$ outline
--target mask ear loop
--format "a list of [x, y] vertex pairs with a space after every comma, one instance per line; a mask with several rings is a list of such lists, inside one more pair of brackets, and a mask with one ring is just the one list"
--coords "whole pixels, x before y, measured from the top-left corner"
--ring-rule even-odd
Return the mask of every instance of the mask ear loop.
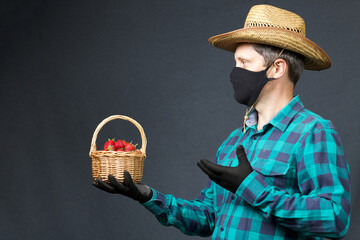
[[[281, 55], [285, 49], [282, 49], [280, 53], [278, 55], [273, 61], [266, 69], [266, 74], [269, 69]], [[269, 78], [268, 77], [269, 81], [274, 80], [276, 79], [274, 78]]]
[[[244, 124], [243, 122], [244, 128], [244, 133], [246, 133], [246, 122], [248, 119], [249, 118], [248, 115], [250, 113], [254, 106], [254, 103], [251, 107], [246, 110], [246, 113], [244, 117]], [[266, 68], [266, 73], [267, 71], [274, 63], [281, 55], [285, 49], [282, 49], [281, 51], [272, 63]], [[273, 80], [276, 78], [269, 78], [269, 80]]]

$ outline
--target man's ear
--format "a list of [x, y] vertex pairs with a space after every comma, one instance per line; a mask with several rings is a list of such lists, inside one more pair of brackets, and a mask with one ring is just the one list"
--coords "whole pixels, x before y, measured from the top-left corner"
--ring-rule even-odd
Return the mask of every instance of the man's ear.
[[273, 76], [270, 77], [277, 79], [282, 77], [287, 74], [288, 68], [287, 62], [284, 59], [280, 58], [273, 63], [273, 68], [271, 72], [273, 73]]

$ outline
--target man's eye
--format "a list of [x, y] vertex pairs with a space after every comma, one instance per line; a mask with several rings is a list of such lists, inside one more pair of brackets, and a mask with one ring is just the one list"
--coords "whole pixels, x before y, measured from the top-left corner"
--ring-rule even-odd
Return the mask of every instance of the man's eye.
[[236, 61], [236, 65], [240, 67], [242, 67], [249, 62], [247, 60], [239, 59]]

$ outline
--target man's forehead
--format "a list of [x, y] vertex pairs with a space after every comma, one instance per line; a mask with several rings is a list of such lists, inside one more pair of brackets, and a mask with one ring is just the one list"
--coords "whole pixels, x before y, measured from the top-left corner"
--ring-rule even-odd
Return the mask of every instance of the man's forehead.
[[246, 59], [254, 57], [258, 57], [259, 55], [261, 56], [255, 49], [253, 45], [250, 43], [242, 43], [238, 45], [235, 52], [234, 51], [234, 56], [235, 58]]

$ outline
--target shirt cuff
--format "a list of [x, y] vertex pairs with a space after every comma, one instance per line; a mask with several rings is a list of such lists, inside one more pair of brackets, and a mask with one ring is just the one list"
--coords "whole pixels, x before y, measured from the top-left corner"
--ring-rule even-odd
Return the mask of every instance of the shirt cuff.
[[248, 203], [253, 206], [256, 201], [256, 200], [265, 190], [265, 189], [270, 186], [265, 182], [264, 177], [264, 176], [260, 174], [255, 171], [254, 171], [248, 175], [240, 185], [236, 192], [236, 195], [242, 198]]
[[152, 188], [150, 189], [153, 191], [153, 195], [151, 199], [148, 201], [144, 203], [141, 204], [151, 212], [156, 215], [160, 215], [163, 211], [163, 210], [166, 206], [166, 200], [165, 195]]

